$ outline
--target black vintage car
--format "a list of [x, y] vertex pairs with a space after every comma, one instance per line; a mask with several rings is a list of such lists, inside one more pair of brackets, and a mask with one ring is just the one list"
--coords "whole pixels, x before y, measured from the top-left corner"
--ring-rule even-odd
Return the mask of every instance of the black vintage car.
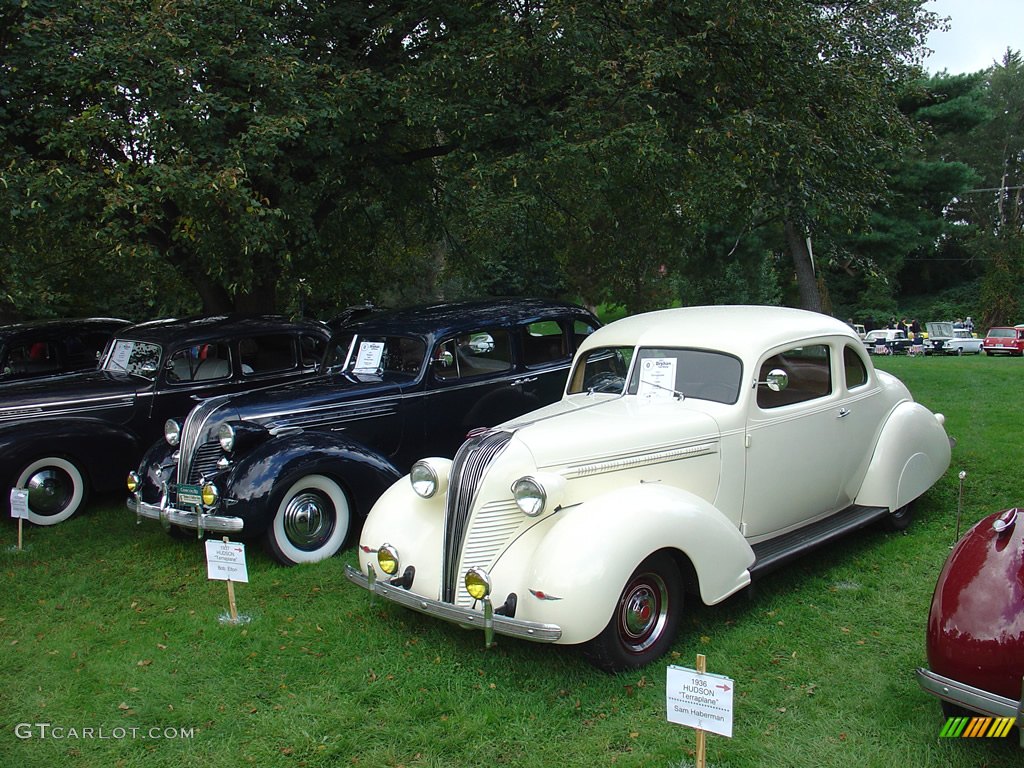
[[90, 490], [112, 490], [122, 486], [125, 473], [136, 466], [145, 449], [162, 434], [165, 420], [186, 415], [200, 399], [223, 393], [232, 393], [308, 377], [316, 373], [331, 334], [326, 324], [313, 321], [294, 322], [278, 317], [217, 316], [184, 320], [159, 320], [127, 327], [111, 341], [97, 370], [0, 385], [0, 505], [7, 506], [12, 486], [29, 490], [29, 521], [47, 526], [67, 519], [79, 509]]
[[316, 561], [335, 554], [359, 525], [378, 496], [423, 455], [452, 456], [471, 429], [493, 425], [561, 398], [574, 349], [600, 324], [590, 312], [570, 304], [537, 300], [508, 299], [484, 302], [446, 304], [362, 315], [334, 334], [326, 362], [329, 378], [238, 396], [211, 399], [196, 407], [183, 423], [168, 423], [166, 441], [153, 446], [129, 481], [128, 507], [141, 518], [159, 519], [171, 533], [263, 535], [271, 555], [284, 564]]
[[95, 317], [90, 318], [34, 321], [0, 326], [0, 383], [96, 368], [99, 357], [114, 334], [131, 324], [127, 320]]

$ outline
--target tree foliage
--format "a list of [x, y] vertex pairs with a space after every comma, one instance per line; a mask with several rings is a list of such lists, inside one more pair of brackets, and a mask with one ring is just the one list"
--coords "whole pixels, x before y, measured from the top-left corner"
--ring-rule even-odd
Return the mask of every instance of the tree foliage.
[[[486, 3], [396, 0], [370, 4], [344, 0], [106, 0], [5, 2], [0, 13], [0, 202], [9, 213], [0, 229], [1, 297], [20, 314], [41, 306], [56, 314], [96, 307], [136, 317], [185, 310], [292, 308], [301, 298], [320, 312], [369, 297], [405, 299], [463, 292], [572, 294], [591, 304], [614, 301], [637, 311], [677, 300], [777, 299], [801, 290], [803, 304], [814, 304], [819, 274], [797, 284], [779, 255], [809, 234], [824, 239], [862, 225], [887, 191], [888, 164], [914, 142], [912, 124], [899, 103], [925, 36], [936, 21], [919, 0], [628, 0], [584, 4], [559, 0], [498, 0]], [[809, 255], [796, 247], [797, 266], [807, 268]]]

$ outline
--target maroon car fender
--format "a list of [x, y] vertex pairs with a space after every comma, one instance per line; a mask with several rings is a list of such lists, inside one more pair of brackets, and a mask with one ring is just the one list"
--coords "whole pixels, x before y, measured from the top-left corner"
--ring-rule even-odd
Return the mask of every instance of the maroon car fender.
[[1024, 673], [1024, 508], [1014, 508], [988, 516], [971, 528], [955, 546], [940, 574], [932, 600], [927, 631], [927, 656], [932, 673], [1014, 700], [1020, 700]]

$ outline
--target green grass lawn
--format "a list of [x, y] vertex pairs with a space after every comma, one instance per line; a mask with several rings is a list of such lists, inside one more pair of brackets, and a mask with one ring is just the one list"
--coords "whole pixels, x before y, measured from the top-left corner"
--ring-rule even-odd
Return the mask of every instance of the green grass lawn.
[[934, 582], [955, 538], [959, 470], [966, 471], [963, 529], [994, 510], [1022, 502], [1018, 480], [1024, 460], [1020, 401], [1024, 359], [963, 358], [879, 359], [877, 365], [900, 376], [924, 405], [947, 414], [947, 429], [958, 441], [950, 471], [917, 505], [917, 519], [904, 535], [867, 530], [761, 580], [752, 590], [716, 607], [691, 606], [671, 655], [637, 673], [610, 677], [589, 667], [573, 649], [502, 639], [496, 649], [484, 651], [482, 636], [370, 599], [342, 577], [343, 566], [356, 561], [353, 551], [321, 564], [287, 569], [275, 565], [254, 544], [247, 549], [250, 583], [236, 585], [239, 612], [250, 620], [237, 626], [220, 621], [228, 607], [225, 582], [207, 581], [203, 546], [169, 539], [155, 524], [136, 525], [118, 497], [95, 500], [87, 512], [53, 529], [27, 528], [26, 551], [13, 552], [14, 526], [0, 527], [0, 564], [7, 589], [0, 610], [0, 766], [94, 766], [98, 767], [271, 766], [680, 766], [693, 764], [694, 731], [666, 722], [666, 666], [693, 666], [696, 654], [706, 654], [709, 671], [732, 677], [736, 687], [734, 738], [708, 736], [708, 765], [718, 766], [1020, 767], [1024, 754], [1015, 740], [938, 739], [943, 720], [937, 702], [918, 689], [912, 670], [925, 662], [924, 629]]

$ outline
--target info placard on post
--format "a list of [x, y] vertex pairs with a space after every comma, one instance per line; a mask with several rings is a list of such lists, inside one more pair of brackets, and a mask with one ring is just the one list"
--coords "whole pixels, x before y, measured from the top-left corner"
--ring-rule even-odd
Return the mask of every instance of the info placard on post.
[[29, 519], [29, 505], [28, 503], [29, 493], [27, 489], [13, 488], [10, 492], [10, 510], [12, 519]]
[[729, 678], [678, 666], [668, 666], [667, 671], [666, 698], [668, 721], [731, 738], [733, 726], [733, 681]]
[[244, 544], [236, 542], [217, 540], [206, 540], [205, 545], [209, 579], [248, 583]]

